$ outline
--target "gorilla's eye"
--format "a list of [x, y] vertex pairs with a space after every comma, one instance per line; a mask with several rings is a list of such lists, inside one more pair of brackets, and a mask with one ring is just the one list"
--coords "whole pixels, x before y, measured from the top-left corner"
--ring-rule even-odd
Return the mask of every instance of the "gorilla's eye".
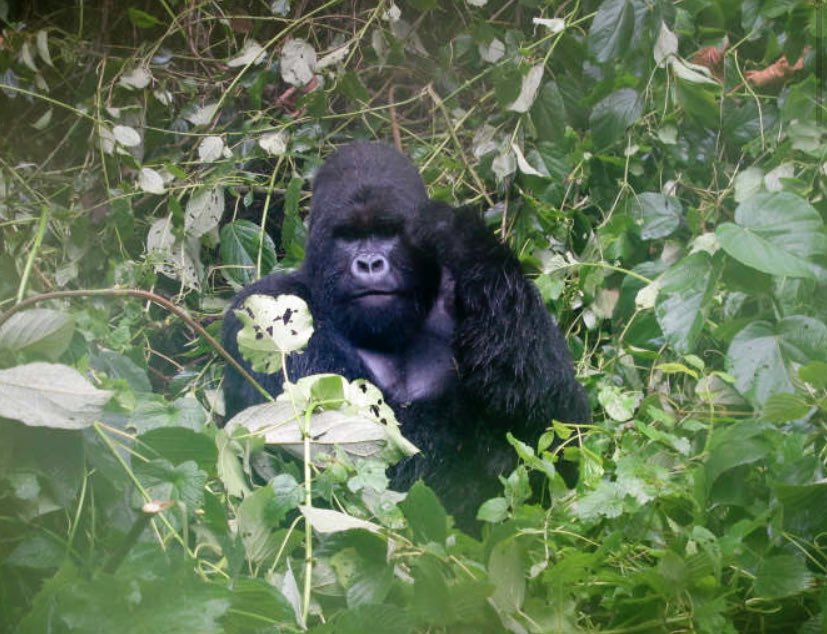
[[399, 222], [393, 221], [380, 221], [365, 225], [342, 224], [333, 228], [333, 238], [351, 241], [365, 239], [370, 237], [391, 238], [400, 234], [402, 226]]

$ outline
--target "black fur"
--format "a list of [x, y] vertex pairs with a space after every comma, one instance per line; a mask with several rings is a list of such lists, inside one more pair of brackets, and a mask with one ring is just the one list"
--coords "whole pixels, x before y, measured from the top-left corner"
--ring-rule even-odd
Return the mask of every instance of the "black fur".
[[[244, 289], [232, 302], [235, 309], [248, 294], [296, 294], [309, 303], [316, 329], [304, 353], [288, 357], [288, 373], [292, 380], [314, 373], [336, 372], [350, 379], [368, 378], [382, 388], [402, 425], [403, 432], [423, 453], [396, 466], [392, 485], [403, 489], [422, 477], [464, 525], [473, 517], [480, 503], [501, 490], [496, 476], [508, 472], [516, 460], [505, 438], [507, 430], [532, 443], [553, 420], [588, 422], [590, 414], [584, 391], [576, 381], [567, 345], [532, 284], [524, 278], [514, 254], [492, 236], [476, 213], [429, 201], [420, 176], [409, 160], [388, 145], [355, 142], [340, 149], [321, 168], [314, 183], [306, 261], [295, 273], [270, 275]], [[224, 389], [228, 417], [263, 399], [231, 368], [227, 368]], [[380, 281], [360, 277], [354, 259], [366, 253], [390, 268]], [[224, 321], [224, 345], [238, 358], [236, 335], [240, 325], [231, 310]], [[281, 374], [256, 377], [273, 395], [281, 392]], [[388, 287], [395, 294], [360, 297], [364, 287]]]

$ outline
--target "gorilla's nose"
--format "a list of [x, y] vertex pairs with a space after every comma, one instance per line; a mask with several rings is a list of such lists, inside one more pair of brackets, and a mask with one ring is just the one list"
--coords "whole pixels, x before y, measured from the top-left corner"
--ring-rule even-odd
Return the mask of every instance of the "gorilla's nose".
[[387, 259], [383, 254], [377, 253], [364, 253], [358, 255], [352, 260], [351, 271], [355, 279], [365, 282], [376, 282], [384, 278], [388, 272], [390, 267]]

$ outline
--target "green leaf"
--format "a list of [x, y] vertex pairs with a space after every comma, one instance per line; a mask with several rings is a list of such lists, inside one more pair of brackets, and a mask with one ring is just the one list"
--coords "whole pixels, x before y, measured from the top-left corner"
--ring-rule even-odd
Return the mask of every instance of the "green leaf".
[[488, 580], [494, 587], [494, 592], [490, 601], [501, 614], [509, 614], [521, 609], [526, 593], [526, 582], [522, 559], [522, 549], [516, 539], [509, 538], [501, 541], [494, 546], [489, 557], [488, 566]]
[[619, 422], [624, 422], [632, 418], [640, 403], [643, 396], [641, 392], [637, 391], [625, 391], [618, 387], [613, 385], [603, 385], [598, 394], [598, 401], [612, 420]]
[[735, 386], [753, 405], [759, 407], [765, 403], [771, 394], [779, 392], [793, 392], [792, 363], [804, 364], [814, 361], [827, 361], [827, 326], [814, 318], [797, 315], [786, 318], [775, 324], [764, 321], [752, 322], [740, 331], [733, 339], [727, 352], [727, 362], [730, 373], [736, 378]]
[[56, 361], [68, 347], [74, 332], [74, 320], [71, 316], [59, 311], [48, 309], [36, 308], [15, 313], [0, 328], [0, 349], [6, 349], [14, 353], [23, 353], [28, 356], [45, 358], [51, 361]]
[[67, 429], [80, 429], [89, 426], [100, 417], [103, 407], [112, 396], [112, 392], [96, 389], [76, 369], [63, 365], [38, 362], [0, 370], [0, 417], [17, 420], [27, 425]]
[[75, 633], [116, 632], [123, 634], [146, 634], [152, 632], [163, 632], [167, 634], [222, 634], [225, 630], [221, 621], [232, 604], [226, 584], [204, 582], [189, 570], [146, 560], [168, 556], [154, 545], [155, 551], [141, 562], [145, 569], [134, 566], [114, 574], [81, 575], [70, 565], [65, 565], [56, 576], [46, 582], [34, 600], [32, 610], [16, 631], [22, 634], [33, 634], [45, 632]]
[[630, 88], [622, 88], [606, 97], [596, 104], [592, 110], [589, 120], [589, 124], [595, 148], [599, 150], [609, 147], [623, 137], [627, 129], [639, 119], [643, 111], [643, 103], [636, 91]]
[[685, 257], [664, 273], [661, 279], [661, 287], [658, 294], [655, 312], [659, 324], [667, 340], [678, 353], [687, 354], [694, 350], [703, 328], [706, 313], [710, 305], [718, 275], [718, 268], [713, 265], [712, 258], [705, 252], [701, 251]]
[[204, 433], [199, 433], [183, 427], [167, 427], [154, 429], [143, 434], [138, 437], [138, 451], [144, 456], [164, 458], [174, 465], [189, 461], [195, 462], [200, 470], [210, 473], [214, 473], [218, 456], [217, 448], [214, 441]]
[[242, 634], [259, 631], [265, 623], [273, 624], [282, 623], [291, 624], [295, 622], [294, 609], [281, 592], [263, 579], [241, 577], [234, 580], [232, 586], [231, 605], [226, 617], [222, 622], [228, 634]]
[[321, 632], [333, 634], [364, 634], [368, 632], [373, 632], [385, 634], [408, 634], [413, 631], [415, 625], [408, 611], [394, 605], [384, 604], [369, 604], [356, 607], [341, 613], [332, 621], [330, 629], [322, 629]]
[[615, 61], [628, 51], [634, 30], [635, 14], [633, 4], [627, 0], [604, 0], [600, 5], [589, 30], [588, 39], [589, 50], [600, 63]]
[[641, 237], [646, 240], [660, 239], [671, 235], [680, 225], [683, 209], [679, 200], [674, 197], [652, 192], [647, 192], [635, 196], [632, 200], [631, 213], [641, 228]]
[[399, 505], [413, 533], [414, 543], [419, 544], [426, 544], [432, 542], [443, 545], [448, 535], [448, 517], [440, 501], [430, 488], [421, 481], [417, 481], [410, 489], [405, 499]]
[[783, 392], [771, 394], [764, 404], [761, 415], [762, 419], [776, 423], [783, 423], [802, 418], [807, 415], [810, 409], [808, 404], [800, 395]]
[[507, 519], [509, 506], [507, 500], [502, 497], [497, 497], [485, 501], [480, 507], [476, 516], [478, 520], [490, 523], [498, 523]]
[[814, 257], [827, 255], [827, 236], [824, 231], [824, 224], [819, 214], [806, 200], [791, 192], [758, 193], [740, 204], [735, 211], [735, 223], [722, 223], [716, 232], [721, 247], [732, 257], [746, 265], [770, 275], [800, 277], [817, 279], [823, 270], [815, 265]]
[[237, 220], [223, 226], [220, 231], [220, 255], [224, 266], [221, 270], [226, 279], [231, 283], [241, 286], [247, 285], [257, 279], [257, 266], [259, 251], [261, 247], [261, 266], [260, 273], [265, 276], [272, 270], [277, 261], [274, 242], [265, 232], [262, 239], [262, 232], [259, 226], [247, 220]]
[[307, 230], [299, 214], [299, 205], [303, 183], [303, 179], [299, 177], [293, 177], [287, 185], [284, 202], [284, 217], [281, 235], [281, 243], [287, 257], [287, 262], [300, 262], [303, 258], [307, 235]]
[[536, 100], [530, 111], [531, 119], [537, 131], [538, 142], [552, 142], [562, 140], [566, 125], [565, 115], [566, 111], [563, 98], [556, 81], [547, 81], [541, 88]]
[[716, 97], [720, 88], [711, 89], [708, 85], [680, 79], [675, 79], [675, 86], [677, 101], [693, 121], [707, 129], [718, 129], [720, 121], [720, 109]]
[[777, 490], [778, 499], [782, 506], [784, 529], [809, 540], [822, 533], [827, 523], [827, 482], [822, 481], [816, 483], [801, 485], [778, 485]]
[[178, 500], [184, 503], [191, 512], [203, 505], [204, 489], [208, 477], [206, 473], [198, 468], [195, 462], [187, 461], [175, 466], [166, 460], [158, 459], [147, 462], [139, 461], [133, 461], [133, 469], [136, 476], [154, 499], [163, 500]]
[[772, 448], [770, 444], [763, 436], [764, 429], [760, 424], [753, 421], [747, 421], [724, 428], [716, 429], [710, 440], [710, 450], [705, 465], [707, 487], [711, 488], [719, 476], [728, 471], [737, 467], [755, 462], [765, 457]]
[[811, 385], [817, 389], [823, 389], [827, 388], [827, 363], [816, 361], [806, 364], [800, 368], [798, 373], [801, 380]]
[[152, 15], [139, 9], [130, 6], [127, 10], [130, 22], [135, 26], [139, 28], [150, 28], [162, 24], [162, 22]]
[[778, 599], [794, 595], [807, 590], [812, 580], [812, 575], [809, 571], [805, 562], [800, 557], [789, 555], [779, 555], [766, 558], [759, 565], [754, 585], [755, 594], [759, 597], [767, 599]]
[[267, 486], [256, 489], [253, 493], [244, 498], [237, 510], [238, 533], [244, 546], [247, 559], [255, 563], [272, 560], [282, 543], [281, 536], [277, 530], [289, 512], [298, 507], [299, 502], [303, 499], [303, 490], [293, 477], [287, 474], [279, 474]]

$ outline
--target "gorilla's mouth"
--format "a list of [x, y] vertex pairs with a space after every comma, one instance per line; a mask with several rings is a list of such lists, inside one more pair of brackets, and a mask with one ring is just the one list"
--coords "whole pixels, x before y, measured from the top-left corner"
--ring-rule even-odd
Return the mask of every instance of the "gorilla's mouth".
[[403, 304], [408, 295], [399, 289], [393, 290], [365, 289], [354, 293], [351, 297], [351, 301], [357, 310], [379, 310], [384, 311]]
[[364, 300], [370, 302], [379, 302], [388, 301], [399, 297], [401, 293], [395, 290], [388, 290], [368, 289], [366, 290], [358, 292], [351, 296], [354, 301], [360, 301]]

